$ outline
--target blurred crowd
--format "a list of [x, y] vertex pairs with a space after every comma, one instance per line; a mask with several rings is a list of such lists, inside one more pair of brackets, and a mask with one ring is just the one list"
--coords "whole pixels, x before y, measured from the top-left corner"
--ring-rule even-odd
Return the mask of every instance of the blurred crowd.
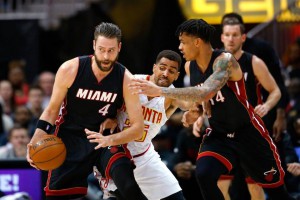
[[[12, 60], [8, 66], [7, 78], [0, 81], [0, 113], [1, 117], [0, 124], [0, 159], [26, 159], [27, 144], [34, 132], [37, 120], [45, 107], [48, 103], [51, 95], [55, 77], [55, 74], [49, 71], [44, 71], [37, 75], [35, 79], [32, 83], [27, 82], [25, 72], [26, 62], [19, 60]], [[204, 131], [204, 127], [200, 130], [193, 130], [193, 127], [185, 128], [181, 124], [182, 111], [178, 111], [161, 130], [153, 142], [162, 159], [178, 179], [187, 200], [192, 199], [197, 194], [199, 189], [194, 177], [195, 163], [199, 146], [201, 142], [201, 137], [196, 137], [195, 134], [203, 135]], [[285, 163], [290, 163], [293, 168], [287, 176], [291, 184], [287, 184], [289, 191], [297, 196], [300, 192], [300, 184], [299, 180], [300, 170], [299, 160], [300, 152], [300, 38], [289, 45], [284, 55], [280, 58], [281, 62], [281, 72], [289, 98], [288, 103], [285, 109], [286, 123], [286, 130], [284, 134], [289, 138], [285, 144], [286, 154], [285, 159]], [[296, 161], [294, 157], [294, 151], [297, 155]], [[187, 83], [182, 84], [187, 86]]]

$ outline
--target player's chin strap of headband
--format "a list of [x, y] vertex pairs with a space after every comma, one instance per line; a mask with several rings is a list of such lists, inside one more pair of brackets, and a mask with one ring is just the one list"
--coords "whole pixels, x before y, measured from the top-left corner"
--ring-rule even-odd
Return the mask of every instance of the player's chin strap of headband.
[[48, 134], [50, 134], [53, 128], [53, 125], [46, 121], [39, 119], [37, 123], [36, 128], [38, 128], [44, 131]]

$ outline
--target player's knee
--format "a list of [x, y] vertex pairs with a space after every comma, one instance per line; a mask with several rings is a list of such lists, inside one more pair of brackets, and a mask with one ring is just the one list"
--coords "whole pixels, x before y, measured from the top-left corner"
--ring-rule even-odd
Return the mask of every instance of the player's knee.
[[227, 171], [226, 167], [220, 162], [216, 159], [212, 157], [207, 157], [209, 156], [201, 158], [197, 161], [196, 173], [196, 177], [198, 181], [199, 184], [213, 183], [217, 184], [219, 177]]
[[214, 178], [214, 174], [213, 176], [214, 172], [213, 171], [208, 168], [210, 167], [203, 166], [196, 169], [196, 177], [199, 183], [204, 183], [205, 185], [205, 182], [209, 181], [209, 182]]

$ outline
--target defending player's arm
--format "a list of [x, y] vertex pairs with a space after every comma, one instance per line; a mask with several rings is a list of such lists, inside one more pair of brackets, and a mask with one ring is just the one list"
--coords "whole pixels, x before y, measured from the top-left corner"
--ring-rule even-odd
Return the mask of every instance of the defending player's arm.
[[142, 137], [143, 132], [144, 128], [144, 121], [142, 113], [142, 109], [138, 94], [132, 94], [129, 90], [129, 84], [133, 78], [132, 74], [127, 70], [126, 71], [124, 76], [123, 93], [126, 108], [129, 118], [130, 122], [130, 126], [122, 131], [108, 136], [103, 136], [102, 134], [87, 130], [86, 131], [89, 140], [93, 143], [99, 143], [95, 148], [96, 149], [103, 147], [118, 145], [127, 143], [131, 141], [136, 140]]
[[213, 66], [214, 72], [203, 84], [201, 87], [172, 88], [165, 88], [159, 87], [154, 84], [150, 84], [142, 80], [136, 80], [129, 85], [134, 94], [144, 94], [150, 96], [164, 96], [170, 98], [179, 99], [187, 101], [191, 101], [201, 103], [204, 101], [207, 101], [216, 95], [217, 92], [226, 84], [229, 79], [235, 81], [242, 79], [242, 72], [239, 65], [235, 59], [231, 54], [227, 53], [223, 53], [216, 59]]
[[253, 71], [257, 79], [261, 84], [264, 89], [269, 93], [268, 97], [264, 103], [264, 104], [257, 105], [255, 108], [255, 112], [261, 117], [265, 116], [278, 102], [280, 100], [281, 94], [280, 90], [273, 77], [270, 73], [267, 67], [263, 61], [259, 58], [257, 56], [253, 56], [252, 61]]
[[[78, 58], [74, 58], [74, 59], [67, 61], [61, 65], [57, 72], [50, 101], [48, 105], [45, 109], [41, 115], [39, 120], [44, 124], [48, 123], [52, 126], [54, 123], [59, 113], [60, 107], [64, 98], [65, 98], [68, 88], [70, 87], [74, 80], [78, 69]], [[32, 142], [36, 140], [42, 136], [42, 135], [47, 134], [43, 127], [38, 125], [32, 138], [30, 142], [27, 147], [31, 149]], [[31, 166], [35, 167], [35, 166], [29, 156], [29, 154], [27, 154], [27, 160], [31, 165]]]

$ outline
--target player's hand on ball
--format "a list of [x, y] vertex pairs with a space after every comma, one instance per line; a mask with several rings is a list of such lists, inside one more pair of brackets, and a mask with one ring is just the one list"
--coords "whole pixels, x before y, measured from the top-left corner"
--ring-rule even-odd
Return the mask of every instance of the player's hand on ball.
[[109, 140], [110, 142], [110, 137], [108, 136], [104, 136], [100, 133], [98, 132], [88, 130], [90, 129], [85, 129], [85, 131], [87, 135], [87, 139], [89, 139], [90, 143], [98, 143], [98, 145], [94, 148], [96, 149], [100, 149], [98, 148], [110, 146]]
[[28, 145], [27, 161], [29, 162], [31, 166], [37, 169], [46, 171], [55, 169], [59, 167], [64, 163], [66, 156], [66, 147], [61, 138], [51, 134], [42, 134], [42, 135], [35, 137], [31, 141]]
[[28, 163], [33, 167], [39, 170], [39, 168], [35, 165], [33, 161], [30, 157], [29, 151], [30, 153], [30, 148], [32, 148], [32, 143], [28, 143], [27, 146], [27, 153], [26, 158]]
[[26, 158], [30, 165], [34, 168], [38, 170], [41, 170], [33, 163], [35, 162], [31, 159], [30, 154], [30, 150], [32, 149], [33, 145], [33, 143], [36, 143], [34, 142], [40, 140], [40, 139], [44, 134], [44, 133], [42, 134], [38, 134], [34, 135], [34, 136], [31, 140], [27, 145], [27, 153]]

